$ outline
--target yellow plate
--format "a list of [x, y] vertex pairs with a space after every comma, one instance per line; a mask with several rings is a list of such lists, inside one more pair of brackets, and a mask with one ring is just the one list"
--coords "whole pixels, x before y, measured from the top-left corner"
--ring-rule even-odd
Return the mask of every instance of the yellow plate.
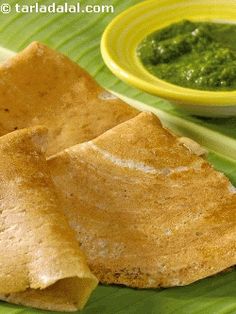
[[189, 19], [195, 21], [210, 21], [236, 23], [236, 0], [173, 0], [147, 0], [126, 10], [116, 17], [107, 27], [102, 37], [101, 46], [101, 50], [104, 61], [113, 73], [122, 80], [132, 85], [149, 93], [154, 94], [172, 101], [177, 105], [188, 110], [192, 113], [208, 116], [229, 116], [236, 115], [236, 91], [222, 92], [203, 91], [185, 88], [168, 83], [155, 77], [145, 70], [138, 58], [136, 52], [137, 47], [144, 37], [151, 33], [172, 23], [185, 19]]

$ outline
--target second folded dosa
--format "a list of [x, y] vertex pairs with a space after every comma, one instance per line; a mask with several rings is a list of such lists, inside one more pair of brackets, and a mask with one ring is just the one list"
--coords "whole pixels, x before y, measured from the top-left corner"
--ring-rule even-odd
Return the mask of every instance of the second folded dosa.
[[76, 239], [61, 209], [48, 169], [44, 153], [46, 137], [46, 128], [36, 127], [10, 133], [0, 138], [0, 232], [0, 299], [15, 303], [44, 309], [64, 311], [74, 311], [83, 307], [92, 291], [97, 286], [97, 280], [90, 271]]
[[14, 130], [38, 125], [42, 125], [47, 127], [49, 131], [48, 138], [48, 145], [46, 155], [50, 155], [70, 146], [92, 139], [100, 134], [116, 125], [133, 117], [137, 114], [137, 110], [131, 107], [109, 93], [99, 86], [93, 78], [84, 70], [65, 56], [57, 52], [38, 42], [32, 42], [27, 48], [10, 59], [0, 66], [0, 135], [3, 135]]
[[93, 140], [70, 148], [52, 157], [48, 161], [54, 181], [58, 189], [65, 211], [87, 257], [89, 265], [101, 282], [122, 284], [141, 288], [185, 285], [200, 279], [217, 273], [236, 264], [236, 191], [224, 175], [216, 171], [203, 159], [192, 152], [177, 138], [162, 127], [158, 119], [153, 114], [143, 113], [136, 117], [115, 127]]

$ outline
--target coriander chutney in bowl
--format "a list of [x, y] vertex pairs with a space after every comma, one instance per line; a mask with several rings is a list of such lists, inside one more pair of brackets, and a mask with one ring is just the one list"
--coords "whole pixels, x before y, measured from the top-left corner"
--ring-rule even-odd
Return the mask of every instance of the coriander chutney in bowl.
[[146, 0], [130, 8], [114, 18], [104, 31], [101, 42], [101, 50], [104, 61], [111, 71], [119, 78], [134, 87], [167, 100], [174, 106], [195, 115], [211, 117], [223, 117], [236, 116], [236, 0], [230, 0]]
[[203, 90], [222, 91], [229, 91], [236, 90], [236, 24], [205, 22], [195, 22], [184, 20], [157, 31], [148, 36], [142, 41], [138, 47], [137, 52], [144, 66], [149, 72], [163, 80], [184, 87]]

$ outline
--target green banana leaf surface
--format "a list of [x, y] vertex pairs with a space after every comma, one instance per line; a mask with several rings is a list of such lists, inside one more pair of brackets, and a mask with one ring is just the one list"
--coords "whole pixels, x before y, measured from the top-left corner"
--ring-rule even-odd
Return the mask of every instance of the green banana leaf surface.
[[[165, 125], [178, 134], [188, 136], [196, 140], [209, 150], [208, 159], [213, 166], [226, 174], [230, 179], [232, 183], [236, 185], [236, 118], [216, 119], [194, 117], [174, 109], [167, 101], [147, 94], [131, 87], [118, 80], [104, 65], [100, 52], [100, 40], [104, 29], [113, 18], [122, 11], [141, 1], [135, 0], [80, 0], [81, 6], [88, 4], [95, 5], [108, 4], [114, 6], [114, 13], [89, 13], [85, 14], [61, 13], [54, 14], [44, 13], [17, 13], [13, 11], [8, 14], [0, 13], [0, 46], [7, 49], [0, 49], [0, 61], [11, 55], [11, 51], [18, 52], [34, 40], [41, 41], [53, 48], [64, 53], [83, 67], [104, 87], [117, 93], [128, 102], [137, 107], [145, 110], [149, 108], [159, 116]], [[168, 289], [144, 290], [138, 290], [117, 286], [99, 286], [92, 295], [84, 310], [78, 313], [85, 314], [185, 314], [219, 314], [236, 313], [236, 271], [231, 270], [210, 278], [205, 279], [188, 286]], [[36, 314], [56, 313], [27, 308], [0, 302], [0, 314]], [[32, 5], [38, 1], [28, 0], [19, 1], [7, 0], [12, 9], [16, 3]], [[49, 4], [53, 1], [41, 0], [39, 4]], [[64, 4], [66, 1], [56, 0], [56, 4]], [[78, 2], [72, 0], [67, 3], [74, 4]]]

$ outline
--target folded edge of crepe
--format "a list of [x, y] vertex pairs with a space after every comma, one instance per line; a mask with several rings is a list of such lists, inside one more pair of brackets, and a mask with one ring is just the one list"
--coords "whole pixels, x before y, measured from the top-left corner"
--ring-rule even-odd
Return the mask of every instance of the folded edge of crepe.
[[24, 129], [10, 133], [0, 138], [0, 199], [0, 248], [1, 252], [0, 265], [0, 299], [14, 303], [48, 310], [73, 311], [83, 308], [91, 293], [98, 283], [96, 277], [90, 272], [75, 236], [68, 223], [61, 209], [52, 180], [50, 176], [44, 154], [44, 149], [48, 130], [42, 127], [34, 127], [29, 129]]

